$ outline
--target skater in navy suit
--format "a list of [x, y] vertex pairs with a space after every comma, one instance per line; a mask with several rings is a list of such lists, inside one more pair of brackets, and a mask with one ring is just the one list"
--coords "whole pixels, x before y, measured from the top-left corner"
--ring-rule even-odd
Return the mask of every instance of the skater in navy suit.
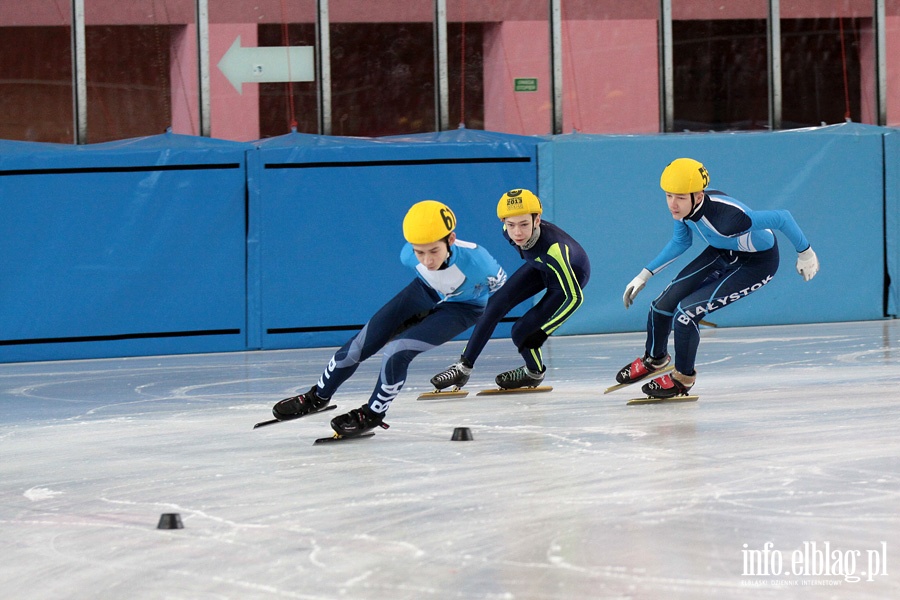
[[498, 203], [497, 215], [504, 225], [504, 236], [525, 261], [510, 277], [505, 287], [491, 298], [459, 361], [430, 380], [437, 390], [452, 386], [461, 387], [467, 383], [475, 362], [500, 320], [518, 304], [544, 291], [538, 302], [516, 321], [511, 333], [512, 340], [524, 361], [524, 365], [497, 375], [495, 381], [501, 389], [536, 387], [543, 381], [546, 369], [542, 356], [541, 347], [550, 335], [576, 312], [583, 302], [583, 288], [590, 278], [590, 262], [582, 246], [560, 227], [542, 219], [542, 205], [539, 198], [529, 190], [515, 189], [504, 194]]

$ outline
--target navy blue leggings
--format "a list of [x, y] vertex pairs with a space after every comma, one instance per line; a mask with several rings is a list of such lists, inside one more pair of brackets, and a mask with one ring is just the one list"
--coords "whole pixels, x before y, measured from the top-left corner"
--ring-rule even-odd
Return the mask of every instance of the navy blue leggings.
[[[541, 372], [545, 369], [542, 357], [541, 346], [546, 336], [537, 344], [528, 342], [534, 335], [541, 332], [541, 327], [551, 320], [566, 300], [566, 294], [560, 288], [549, 288], [541, 272], [526, 262], [511, 275], [505, 284], [491, 296], [482, 319], [465, 348], [463, 357], [473, 365], [476, 361], [500, 320], [516, 306], [541, 292], [547, 290], [540, 300], [517, 319], [511, 329], [511, 339], [525, 362], [526, 367], [533, 372]], [[579, 282], [583, 286], [587, 282]]]
[[669, 333], [674, 328], [675, 369], [683, 374], [690, 375], [694, 373], [696, 356], [700, 340], [699, 322], [709, 314], [743, 298], [759, 289], [772, 279], [780, 265], [777, 244], [770, 249], [760, 252], [750, 253], [730, 251], [707, 247], [698, 257], [691, 261], [652, 303], [648, 319], [646, 350], [652, 358], [666, 355]]
[[394, 398], [398, 395], [405, 382], [409, 364], [420, 353], [442, 344], [460, 334], [474, 324], [483, 311], [481, 306], [458, 302], [440, 302], [437, 293], [421, 280], [416, 278], [373, 315], [360, 332], [343, 345], [334, 355], [317, 383], [320, 397], [330, 398], [345, 381], [351, 377], [362, 361], [383, 350], [382, 364], [377, 384], [368, 401], [369, 408], [378, 413], [386, 412]]

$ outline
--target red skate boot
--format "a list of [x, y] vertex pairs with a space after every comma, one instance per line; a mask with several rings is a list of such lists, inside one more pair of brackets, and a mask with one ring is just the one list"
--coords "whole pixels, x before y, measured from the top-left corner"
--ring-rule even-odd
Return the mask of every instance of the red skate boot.
[[620, 384], [630, 384], [645, 378], [651, 374], [667, 366], [670, 361], [670, 357], [668, 354], [659, 358], [653, 358], [646, 354], [644, 356], [637, 358], [631, 363], [622, 368], [616, 375], [616, 381]]
[[652, 398], [667, 399], [689, 394], [688, 393], [696, 381], [696, 372], [690, 376], [682, 374], [676, 370], [670, 373], [654, 379], [642, 387], [642, 392]]

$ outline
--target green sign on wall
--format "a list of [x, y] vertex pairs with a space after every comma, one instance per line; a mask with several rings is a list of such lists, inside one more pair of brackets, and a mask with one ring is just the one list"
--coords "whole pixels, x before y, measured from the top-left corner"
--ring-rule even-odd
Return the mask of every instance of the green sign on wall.
[[514, 78], [514, 92], [536, 92], [538, 87], [538, 78]]

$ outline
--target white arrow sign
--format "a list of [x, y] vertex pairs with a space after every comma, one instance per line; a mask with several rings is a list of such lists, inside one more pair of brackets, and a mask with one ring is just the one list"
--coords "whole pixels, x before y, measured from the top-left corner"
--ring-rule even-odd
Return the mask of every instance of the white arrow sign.
[[313, 46], [275, 47], [241, 47], [241, 38], [239, 35], [217, 65], [238, 93], [242, 93], [242, 83], [302, 81], [314, 81], [314, 50]]

